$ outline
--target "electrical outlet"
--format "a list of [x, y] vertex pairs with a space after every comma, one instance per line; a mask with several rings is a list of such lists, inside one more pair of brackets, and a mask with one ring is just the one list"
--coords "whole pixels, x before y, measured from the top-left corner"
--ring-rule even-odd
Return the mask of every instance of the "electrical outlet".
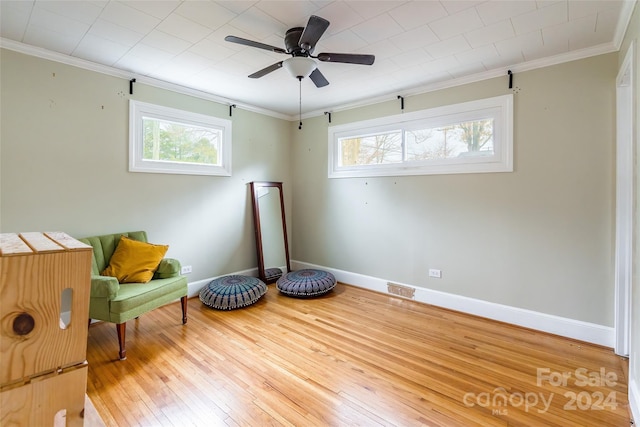
[[442, 277], [441, 270], [437, 269], [429, 269], [429, 273], [428, 271], [429, 277], [437, 278], [441, 278]]
[[192, 266], [188, 265], [189, 266], [182, 266], [181, 269], [181, 274], [190, 274], [192, 271]]

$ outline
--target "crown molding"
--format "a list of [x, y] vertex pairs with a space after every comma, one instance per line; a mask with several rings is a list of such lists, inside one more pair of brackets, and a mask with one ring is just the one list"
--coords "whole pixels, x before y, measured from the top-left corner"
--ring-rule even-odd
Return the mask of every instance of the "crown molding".
[[143, 84], [210, 101], [225, 105], [236, 105], [236, 107], [249, 111], [290, 121], [295, 119], [293, 116], [288, 115], [266, 109], [249, 104], [242, 103], [210, 93], [154, 78], [146, 76], [139, 75], [135, 73], [71, 56], [3, 38], [0, 38], [0, 48], [10, 50], [27, 55], [36, 57], [119, 78], [130, 80], [135, 78], [137, 83]]
[[[595, 46], [522, 63], [508, 67], [499, 68], [468, 76], [416, 87], [402, 92], [404, 96], [414, 96], [471, 83], [487, 80], [505, 75], [509, 69], [514, 73], [528, 71], [608, 53], [619, 51], [632, 17], [635, 6], [640, 3], [636, 0], [624, 0], [622, 6], [613, 41]], [[324, 115], [325, 112], [339, 112], [397, 99], [398, 92], [390, 92], [388, 94], [340, 105], [332, 109], [325, 108], [304, 114], [302, 118], [309, 118]]]
[[[141, 76], [134, 73], [41, 48], [6, 39], [0, 37], [0, 48], [6, 49], [29, 55], [128, 80], [136, 78], [136, 82], [226, 105], [235, 104], [238, 108], [272, 117], [289, 121], [298, 121], [298, 115], [290, 115], [235, 101], [207, 92], [146, 76]], [[632, 13], [635, 1], [624, 1], [623, 10], [621, 16], [626, 17], [624, 25], [618, 25], [615, 41], [609, 43], [525, 62], [508, 67], [499, 68], [467, 76], [415, 87], [401, 92], [402, 97], [415, 96], [436, 91], [482, 81], [507, 75], [508, 69], [514, 73], [528, 71], [618, 51]], [[325, 108], [303, 114], [301, 118], [306, 119], [324, 115], [325, 111], [336, 112], [359, 108], [397, 99], [398, 92], [390, 92], [387, 94], [340, 105], [333, 108]], [[619, 32], [623, 35], [618, 37]]]
[[613, 43], [616, 47], [616, 50], [619, 50], [620, 48], [629, 25], [633, 14], [634, 8], [638, 2], [638, 0], [625, 0], [623, 3], [614, 36]]
[[415, 87], [408, 90], [401, 91], [401, 93], [393, 92], [373, 98], [369, 98], [351, 103], [341, 105], [332, 109], [325, 108], [321, 110], [317, 110], [304, 114], [302, 118], [309, 118], [324, 115], [324, 111], [335, 112], [343, 111], [372, 105], [392, 100], [396, 100], [398, 95], [405, 97], [420, 95], [440, 90], [483, 81], [499, 77], [506, 77], [509, 70], [515, 73], [533, 70], [591, 57], [618, 51], [620, 49], [613, 43], [606, 43], [595, 46], [547, 57], [529, 61], [507, 67], [498, 68], [467, 76], [462, 77]]

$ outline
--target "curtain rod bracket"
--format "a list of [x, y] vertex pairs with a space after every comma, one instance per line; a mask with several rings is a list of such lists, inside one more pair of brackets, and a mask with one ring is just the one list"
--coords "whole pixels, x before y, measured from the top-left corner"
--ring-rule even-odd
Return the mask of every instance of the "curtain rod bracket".
[[232, 109], [235, 108], [236, 108], [236, 104], [233, 104], [229, 105], [229, 116], [232, 117]]
[[511, 70], [508, 70], [509, 82], [509, 89], [512, 89], [513, 87], [513, 74]]
[[129, 92], [131, 96], [133, 93], [133, 85], [136, 81], [136, 79], [134, 78], [130, 80], [129, 85]]
[[404, 111], [404, 97], [403, 97], [399, 95], [396, 98], [401, 100], [401, 110]]
[[331, 123], [331, 112], [329, 112], [325, 111], [324, 114], [327, 115], [328, 115], [328, 122]]

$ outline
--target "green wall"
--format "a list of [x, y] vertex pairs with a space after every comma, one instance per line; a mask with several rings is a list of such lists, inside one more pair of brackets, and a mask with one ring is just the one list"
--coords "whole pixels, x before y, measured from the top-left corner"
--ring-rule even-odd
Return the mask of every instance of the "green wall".
[[[290, 129], [287, 121], [236, 108], [233, 112], [233, 177], [222, 177], [135, 173], [128, 172], [128, 115], [130, 98], [228, 119], [229, 106], [137, 83], [133, 95], [129, 95], [129, 80], [114, 77], [2, 49], [0, 56], [1, 130], [0, 161], [0, 231], [9, 232], [61, 230], [78, 237], [123, 231], [145, 229], [151, 242], [171, 245], [168, 254], [193, 267], [189, 282], [257, 267], [248, 183], [255, 180], [283, 181], [286, 189], [290, 184]], [[291, 206], [291, 195], [285, 191], [287, 208]]]
[[[340, 179], [327, 179], [327, 116], [306, 119], [300, 132], [297, 124], [240, 109], [233, 112], [233, 177], [213, 177], [132, 173], [127, 172], [129, 81], [5, 50], [1, 52], [2, 113], [0, 231], [61, 230], [79, 236], [146, 228], [152, 241], [171, 244], [169, 254], [194, 267], [190, 282], [256, 266], [247, 182], [254, 180], [284, 181], [292, 259], [383, 279], [608, 326], [613, 326], [614, 144], [616, 53], [515, 74], [513, 91], [509, 91], [505, 77], [405, 98], [405, 112], [514, 92], [514, 173], [503, 173]], [[136, 83], [134, 99], [228, 118], [228, 106]], [[399, 113], [399, 102], [393, 97], [387, 102], [332, 114], [333, 125]], [[442, 269], [443, 279], [428, 278], [428, 268]]]
[[[293, 189], [293, 259], [382, 279], [612, 327], [613, 323], [613, 239], [614, 225], [615, 85], [617, 54], [609, 54], [515, 74], [513, 91], [508, 90], [508, 76], [405, 98], [405, 112], [514, 92], [514, 173], [504, 173], [327, 179], [327, 117], [306, 119], [302, 131], [293, 130], [292, 159]], [[388, 102], [331, 114], [334, 125], [400, 113], [400, 102], [392, 95]], [[442, 269], [442, 279], [428, 278], [428, 268]]]

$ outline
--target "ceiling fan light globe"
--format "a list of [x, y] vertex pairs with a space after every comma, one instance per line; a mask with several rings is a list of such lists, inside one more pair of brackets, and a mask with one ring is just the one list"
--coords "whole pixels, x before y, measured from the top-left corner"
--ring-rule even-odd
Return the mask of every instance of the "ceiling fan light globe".
[[295, 78], [305, 78], [309, 76], [316, 68], [316, 64], [314, 60], [308, 57], [293, 57], [287, 59], [283, 61], [282, 66]]

